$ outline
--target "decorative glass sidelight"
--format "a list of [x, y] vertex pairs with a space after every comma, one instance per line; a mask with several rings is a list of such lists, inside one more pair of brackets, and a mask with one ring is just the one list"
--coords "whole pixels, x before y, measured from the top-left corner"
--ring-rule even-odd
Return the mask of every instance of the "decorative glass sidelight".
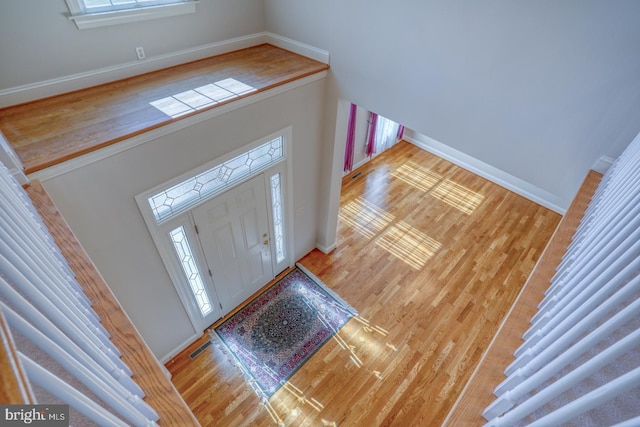
[[286, 257], [284, 240], [284, 217], [282, 197], [281, 178], [280, 173], [277, 173], [270, 178], [273, 218], [274, 234], [274, 238], [276, 253], [276, 262], [279, 263], [283, 261]]
[[186, 278], [188, 280], [192, 293], [196, 300], [198, 308], [202, 316], [205, 317], [213, 311], [210, 299], [206, 291], [199, 271], [196, 264], [184, 227], [181, 226], [169, 232], [170, 237]]

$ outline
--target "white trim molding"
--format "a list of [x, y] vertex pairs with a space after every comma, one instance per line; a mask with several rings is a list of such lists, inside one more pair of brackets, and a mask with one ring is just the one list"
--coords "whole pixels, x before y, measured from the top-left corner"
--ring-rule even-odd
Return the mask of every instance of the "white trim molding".
[[318, 243], [316, 243], [316, 248], [325, 254], [328, 254], [335, 249], [336, 249], [337, 245], [337, 243], [334, 243], [329, 246], [324, 246]]
[[606, 156], [602, 156], [595, 162], [592, 168], [592, 170], [593, 170], [602, 174], [605, 174], [607, 171], [611, 166], [615, 160], [616, 159]]
[[307, 44], [269, 32], [265, 32], [266, 42], [275, 46], [298, 54], [329, 65], [330, 57], [329, 52]]
[[[202, 336], [201, 334], [195, 333], [192, 335], [162, 357], [158, 358], [159, 363], [162, 367], [172, 359], [182, 352], [196, 340]], [[168, 376], [170, 379], [170, 371]], [[166, 371], [164, 375], [167, 375]]]
[[567, 202], [560, 197], [486, 163], [424, 135], [409, 130], [404, 134], [404, 139], [419, 147], [474, 173], [545, 207], [563, 215], [566, 211]]
[[351, 170], [347, 172], [343, 172], [342, 176], [343, 178], [350, 175], [353, 175], [358, 168], [359, 168], [370, 161], [373, 157], [371, 157], [371, 158], [367, 156], [355, 164], [353, 166]]

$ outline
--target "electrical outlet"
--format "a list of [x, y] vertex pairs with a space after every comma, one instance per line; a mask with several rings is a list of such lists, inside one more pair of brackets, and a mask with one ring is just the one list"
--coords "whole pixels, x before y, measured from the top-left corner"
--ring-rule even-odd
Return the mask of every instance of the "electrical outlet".
[[142, 60], [146, 58], [145, 52], [143, 47], [136, 47], [136, 53], [138, 60]]

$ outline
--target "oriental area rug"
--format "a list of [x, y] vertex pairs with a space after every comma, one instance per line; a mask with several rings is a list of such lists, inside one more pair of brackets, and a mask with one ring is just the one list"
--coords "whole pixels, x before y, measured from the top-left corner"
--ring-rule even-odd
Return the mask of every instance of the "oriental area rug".
[[212, 331], [212, 335], [217, 335], [230, 353], [251, 387], [262, 397], [268, 398], [284, 384], [304, 363], [352, 317], [356, 315], [356, 311], [310, 272], [299, 265], [289, 273]]

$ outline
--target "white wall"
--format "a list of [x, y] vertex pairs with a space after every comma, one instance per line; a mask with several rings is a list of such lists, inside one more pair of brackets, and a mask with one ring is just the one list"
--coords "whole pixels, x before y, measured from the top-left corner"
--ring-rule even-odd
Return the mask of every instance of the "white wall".
[[202, 0], [197, 14], [81, 31], [65, 17], [66, 7], [64, 0], [3, 0], [0, 4], [0, 98], [8, 98], [35, 85], [120, 67], [135, 69], [135, 46], [143, 46], [152, 65], [154, 59], [249, 35], [266, 30], [331, 52], [331, 69], [325, 84], [316, 83], [244, 108], [120, 154], [44, 183], [157, 356], [162, 357], [193, 332], [135, 205], [133, 196], [189, 169], [292, 123], [298, 159], [294, 168], [296, 208], [304, 208], [296, 223], [296, 256], [301, 256], [316, 244], [328, 250], [334, 243], [345, 132], [344, 99], [380, 114], [552, 194], [567, 205], [587, 171], [601, 155], [616, 157], [640, 129], [640, 28], [635, 21], [640, 14], [640, 2], [633, 0], [450, 1], [446, 0], [371, 2], [360, 0]]
[[294, 259], [298, 259], [315, 247], [319, 193], [320, 167], [318, 162], [308, 160], [320, 158], [322, 136], [325, 83], [320, 80], [207, 120], [43, 182], [44, 186], [77, 236], [158, 359], [164, 359], [195, 333], [158, 254], [134, 199], [136, 195], [181, 174], [281, 129], [292, 125], [293, 196], [294, 210], [300, 213], [294, 219]]
[[[61, 79], [65, 81], [70, 77], [130, 66], [132, 73], [146, 71], [155, 67], [154, 61], [164, 56], [190, 50], [222, 41], [262, 32], [264, 28], [263, 2], [252, 0], [203, 0], [195, 7], [198, 11], [194, 14], [85, 30], [78, 30], [74, 23], [65, 16], [68, 11], [65, 0], [1, 0], [0, 5], [0, 95], [18, 89]], [[138, 62], [135, 51], [137, 46], [143, 47], [148, 58]], [[112, 75], [121, 78], [127, 76], [127, 70]], [[196, 54], [191, 56], [189, 60], [198, 59]]]
[[587, 0], [499, 1], [481, 2], [465, 1], [399, 0], [392, 2], [371, 2], [363, 0], [265, 0], [266, 30], [330, 51], [332, 80], [336, 87], [335, 96], [327, 102], [336, 104], [338, 98], [349, 100], [365, 108], [379, 113], [558, 197], [566, 207], [590, 167], [603, 155], [616, 157], [640, 129], [640, 56], [636, 53], [640, 42], [640, 2], [633, 0]]

